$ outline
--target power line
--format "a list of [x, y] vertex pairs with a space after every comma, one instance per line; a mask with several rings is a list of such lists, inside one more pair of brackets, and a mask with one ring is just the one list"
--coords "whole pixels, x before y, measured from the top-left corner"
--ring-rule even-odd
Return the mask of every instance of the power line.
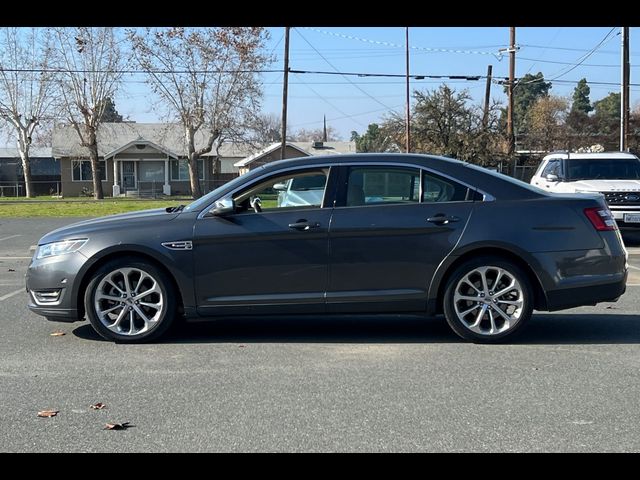
[[299, 31], [297, 32], [300, 36], [310, 47], [314, 49], [321, 58], [330, 66], [334, 69], [336, 73], [342, 76], [351, 84], [357, 89], [366, 95], [380, 105], [386, 108], [391, 109], [387, 105], [383, 103], [375, 97], [371, 95], [363, 89], [351, 81], [346, 74], [342, 73], [317, 50]]
[[[353, 40], [376, 45], [382, 45], [395, 48], [406, 48], [402, 45], [396, 44], [392, 42], [373, 40], [363, 38], [351, 35], [347, 35], [318, 29], [310, 27], [302, 27], [308, 30], [315, 31], [315, 32], [339, 38]], [[490, 55], [494, 56], [500, 60], [503, 56], [499, 53], [497, 54], [493, 52], [463, 49], [445, 48], [436, 48], [416, 46], [411, 46], [410, 49], [415, 50], [419, 50], [434, 53], [445, 53], [468, 54]]]

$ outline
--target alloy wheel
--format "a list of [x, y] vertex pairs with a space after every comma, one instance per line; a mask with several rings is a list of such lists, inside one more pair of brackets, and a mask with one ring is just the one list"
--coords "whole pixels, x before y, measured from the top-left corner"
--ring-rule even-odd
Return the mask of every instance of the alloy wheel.
[[122, 336], [134, 337], [146, 333], [158, 325], [163, 316], [165, 301], [159, 282], [148, 272], [139, 268], [126, 267], [117, 269], [103, 276], [94, 293], [94, 305], [96, 316], [103, 326], [112, 332]]
[[455, 314], [464, 327], [476, 334], [484, 336], [492, 336], [504, 333], [514, 328], [523, 317], [525, 300], [525, 296], [523, 287], [513, 273], [504, 268], [496, 266], [481, 266], [473, 269], [464, 275], [456, 284], [453, 296], [453, 303]]

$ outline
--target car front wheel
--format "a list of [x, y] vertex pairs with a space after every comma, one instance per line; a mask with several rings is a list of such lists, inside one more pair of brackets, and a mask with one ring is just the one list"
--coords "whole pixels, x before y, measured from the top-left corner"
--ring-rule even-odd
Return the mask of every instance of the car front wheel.
[[483, 257], [468, 261], [457, 268], [448, 280], [444, 300], [444, 308], [446, 320], [455, 333], [465, 339], [478, 343], [496, 343], [512, 336], [524, 326], [531, 317], [533, 308], [533, 295], [530, 281], [526, 274], [516, 265], [506, 260], [490, 257]]
[[103, 338], [122, 343], [136, 343], [154, 340], [161, 336], [171, 325], [176, 314], [175, 295], [170, 294], [171, 282], [165, 273], [153, 265], [136, 258], [125, 258], [108, 262], [97, 270], [90, 281], [85, 293], [85, 307], [88, 318], [94, 328]]

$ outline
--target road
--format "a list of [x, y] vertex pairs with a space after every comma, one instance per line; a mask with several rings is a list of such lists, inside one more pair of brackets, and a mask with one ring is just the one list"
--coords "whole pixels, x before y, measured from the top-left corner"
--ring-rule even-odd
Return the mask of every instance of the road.
[[[29, 248], [45, 232], [72, 221], [68, 219], [25, 220], [0, 218], [0, 345], [2, 360], [0, 364], [0, 452], [152, 452], [321, 451], [359, 452], [472, 451], [477, 452], [640, 451], [640, 416], [638, 408], [640, 385], [640, 256], [632, 255], [628, 292], [617, 302], [553, 313], [537, 313], [518, 342], [497, 347], [462, 343], [440, 319], [405, 318], [397, 316], [259, 320], [229, 320], [183, 327], [159, 345], [118, 345], [101, 340], [87, 323], [53, 324], [27, 311], [23, 277], [31, 255]], [[127, 430], [104, 430], [105, 423], [131, 423]], [[36, 413], [49, 408], [60, 411], [54, 418], [38, 418]], [[103, 410], [89, 408], [98, 402], [106, 404]]]

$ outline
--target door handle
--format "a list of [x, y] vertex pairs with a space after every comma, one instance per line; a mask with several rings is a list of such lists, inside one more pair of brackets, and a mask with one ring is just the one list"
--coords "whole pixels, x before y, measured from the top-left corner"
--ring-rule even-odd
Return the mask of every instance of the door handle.
[[431, 223], [444, 225], [449, 223], [452, 222], [456, 222], [460, 220], [460, 218], [455, 216], [449, 216], [442, 214], [438, 214], [434, 216], [427, 218], [427, 221]]
[[306, 220], [300, 220], [296, 222], [289, 224], [289, 228], [294, 229], [300, 231], [305, 231], [309, 230], [313, 228], [318, 228], [321, 226], [319, 222], [310, 222]]

